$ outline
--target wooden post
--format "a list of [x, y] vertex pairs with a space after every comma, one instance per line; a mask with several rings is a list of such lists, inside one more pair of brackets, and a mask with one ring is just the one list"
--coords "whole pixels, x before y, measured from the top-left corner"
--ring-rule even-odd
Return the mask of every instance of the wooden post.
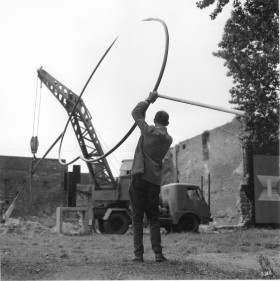
[[76, 205], [76, 187], [77, 183], [80, 183], [81, 178], [80, 169], [80, 165], [74, 165], [73, 168], [73, 172], [68, 172], [66, 177], [67, 187], [67, 206], [70, 207], [75, 207]]
[[210, 173], [208, 173], [208, 205], [210, 209], [210, 185], [211, 187], [210, 178]]
[[72, 172], [68, 172], [67, 175], [67, 206], [70, 207], [75, 207], [75, 200], [73, 200], [73, 197], [75, 193], [75, 185], [73, 183], [73, 176]]

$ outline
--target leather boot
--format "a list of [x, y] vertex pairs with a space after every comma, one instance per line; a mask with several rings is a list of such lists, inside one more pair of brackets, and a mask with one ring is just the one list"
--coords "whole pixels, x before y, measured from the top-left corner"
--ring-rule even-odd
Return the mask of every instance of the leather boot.
[[143, 256], [136, 256], [131, 260], [134, 262], [143, 262], [144, 261]]
[[155, 255], [155, 258], [156, 262], [162, 262], [167, 261], [167, 260], [162, 253], [159, 253]]

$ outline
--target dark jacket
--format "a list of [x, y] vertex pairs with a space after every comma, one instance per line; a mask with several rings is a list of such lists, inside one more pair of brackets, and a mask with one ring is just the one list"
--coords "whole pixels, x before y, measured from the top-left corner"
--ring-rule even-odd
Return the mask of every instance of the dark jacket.
[[141, 102], [132, 110], [132, 115], [137, 125], [141, 131], [141, 136], [139, 139], [135, 152], [131, 173], [133, 175], [137, 174], [141, 174], [141, 178], [147, 181], [155, 184], [160, 185], [161, 183], [163, 168], [162, 162], [171, 145], [172, 141], [172, 137], [168, 133], [166, 127], [161, 125], [159, 126], [148, 125], [145, 121], [145, 113], [148, 107], [148, 102]]

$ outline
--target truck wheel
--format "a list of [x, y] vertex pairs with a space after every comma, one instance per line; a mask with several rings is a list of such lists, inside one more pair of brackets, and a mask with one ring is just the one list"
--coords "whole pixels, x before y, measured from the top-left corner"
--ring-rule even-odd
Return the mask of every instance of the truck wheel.
[[102, 219], [98, 219], [98, 228], [101, 234], [102, 233], [103, 235], [104, 231], [104, 221]]
[[104, 233], [111, 234], [122, 234], [126, 233], [129, 227], [129, 222], [128, 218], [125, 214], [121, 213], [112, 213], [106, 222], [105, 220], [104, 223]]
[[165, 226], [164, 229], [166, 230], [166, 234], [167, 234], [171, 232], [172, 232], [172, 226]]
[[197, 232], [199, 227], [199, 221], [197, 217], [195, 215], [191, 214], [185, 214], [180, 220], [178, 224], [178, 231], [189, 232]]

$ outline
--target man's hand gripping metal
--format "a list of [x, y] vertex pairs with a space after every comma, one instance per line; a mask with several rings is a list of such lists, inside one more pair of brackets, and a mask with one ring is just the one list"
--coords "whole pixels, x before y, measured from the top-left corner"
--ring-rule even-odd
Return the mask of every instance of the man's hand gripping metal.
[[155, 91], [151, 92], [150, 91], [149, 97], [145, 100], [148, 101], [150, 103], [154, 103], [158, 97], [158, 93]]

